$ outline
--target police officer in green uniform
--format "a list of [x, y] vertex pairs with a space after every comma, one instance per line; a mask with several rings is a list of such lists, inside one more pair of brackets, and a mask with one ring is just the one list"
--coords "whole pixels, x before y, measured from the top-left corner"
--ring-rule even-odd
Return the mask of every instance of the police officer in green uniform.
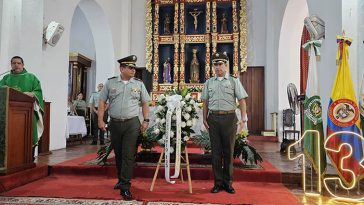
[[[132, 55], [121, 59], [117, 61], [120, 63], [120, 70], [121, 74], [117, 76], [108, 79], [99, 96], [98, 117], [99, 128], [105, 131], [105, 124], [103, 118], [107, 99], [109, 102], [108, 111], [110, 118], [109, 128], [111, 136], [111, 142], [114, 149], [117, 172], [119, 180], [115, 187], [120, 189], [120, 195], [126, 200], [132, 200], [132, 193], [130, 192], [131, 180], [133, 174], [133, 170], [135, 162], [136, 148], [137, 139], [140, 133], [145, 131], [147, 129], [149, 121], [149, 108], [148, 103], [151, 99], [142, 81], [134, 77], [137, 57]], [[141, 124], [138, 117], [140, 104], [142, 107], [142, 112], [144, 120]]]
[[[97, 113], [99, 103], [99, 99], [100, 93], [103, 87], [103, 83], [99, 83], [97, 87], [98, 92], [93, 92], [91, 95], [89, 102], [89, 104], [92, 115], [91, 114], [92, 124], [93, 140], [91, 144], [93, 145], [97, 145], [98, 138], [99, 136], [100, 144], [100, 145], [104, 145], [104, 132], [103, 130], [98, 128], [98, 111]], [[106, 112], [104, 115], [103, 121], [106, 123], [107, 123], [108, 114]]]
[[236, 99], [238, 99], [242, 119], [239, 123], [240, 128], [244, 128], [246, 112], [246, 105], [245, 100], [248, 96], [239, 79], [229, 75], [227, 69], [228, 57], [222, 53], [214, 53], [212, 57], [212, 61], [216, 76], [209, 79], [205, 82], [201, 98], [203, 102], [203, 120], [204, 126], [208, 129], [209, 133], [212, 151], [212, 165], [214, 176], [214, 186], [211, 190], [212, 193], [216, 193], [224, 189], [224, 190], [234, 195], [235, 191], [232, 186], [233, 166], [233, 155], [235, 143], [235, 137], [237, 129], [237, 117], [235, 111], [237, 107], [236, 104]]

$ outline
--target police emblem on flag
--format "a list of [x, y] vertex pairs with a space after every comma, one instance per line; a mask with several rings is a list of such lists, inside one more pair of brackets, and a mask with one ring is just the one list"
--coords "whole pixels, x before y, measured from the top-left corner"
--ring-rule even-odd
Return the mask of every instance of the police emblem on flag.
[[318, 96], [314, 96], [314, 97], [309, 98], [306, 103], [307, 105], [304, 112], [305, 112], [305, 114], [308, 118], [314, 125], [318, 125], [317, 124], [322, 122], [322, 106], [320, 102], [320, 98]]
[[330, 105], [329, 110], [329, 116], [333, 123], [338, 126], [343, 127], [351, 126], [351, 125], [355, 124], [359, 117], [359, 109], [355, 102], [351, 100], [347, 99], [340, 99], [336, 101], [335, 101]]

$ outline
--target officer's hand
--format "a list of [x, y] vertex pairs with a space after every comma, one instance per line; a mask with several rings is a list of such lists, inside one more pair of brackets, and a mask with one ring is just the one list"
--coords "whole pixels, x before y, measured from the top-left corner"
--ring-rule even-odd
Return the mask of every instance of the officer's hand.
[[238, 129], [239, 129], [238, 133], [240, 133], [244, 130], [247, 130], [246, 123], [247, 122], [239, 121], [238, 124]]
[[144, 133], [148, 127], [149, 123], [144, 121], [143, 122], [141, 125], [141, 129], [140, 127], [141, 130], [141, 133]]
[[98, 120], [98, 125], [99, 129], [104, 130], [102, 131], [106, 131], [106, 125], [104, 121], [102, 120]]
[[204, 120], [203, 123], [206, 129], [208, 130], [209, 128], [209, 126], [206, 120]]

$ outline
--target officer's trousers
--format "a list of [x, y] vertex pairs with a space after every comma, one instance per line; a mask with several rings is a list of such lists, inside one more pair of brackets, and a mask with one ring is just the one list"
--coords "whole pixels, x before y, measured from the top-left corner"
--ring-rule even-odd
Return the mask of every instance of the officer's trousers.
[[[93, 142], [97, 142], [99, 136], [100, 143], [103, 143], [104, 141], [104, 132], [103, 130], [98, 128], [98, 115], [94, 112], [92, 112], [92, 126]], [[103, 121], [106, 123], [107, 123], [108, 115], [107, 110], [105, 110], [104, 115]], [[96, 108], [95, 108], [96, 110], [98, 109]]]
[[132, 178], [135, 161], [137, 139], [140, 133], [140, 122], [138, 116], [128, 120], [124, 122], [119, 121], [111, 120], [109, 125], [110, 127], [110, 133], [112, 146], [114, 149], [116, 164], [117, 172], [119, 180], [121, 185], [120, 188], [123, 189], [129, 189], [131, 185], [131, 178]]
[[219, 115], [221, 114], [214, 114], [210, 113], [207, 120], [209, 127], [209, 135], [211, 144], [212, 152], [212, 165], [214, 176], [214, 185], [220, 186], [225, 185], [231, 185], [233, 178], [233, 157], [235, 142], [237, 127], [237, 118], [235, 113], [227, 114]]

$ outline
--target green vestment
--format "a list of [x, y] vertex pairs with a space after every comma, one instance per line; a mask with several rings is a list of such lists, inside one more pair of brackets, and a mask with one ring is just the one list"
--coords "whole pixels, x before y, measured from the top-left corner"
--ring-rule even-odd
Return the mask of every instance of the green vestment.
[[[13, 73], [13, 72], [4, 76], [2, 80], [0, 80], [0, 87], [3, 86], [7, 86], [19, 91], [24, 92], [32, 92], [34, 95], [36, 99], [36, 104], [39, 105], [34, 107], [40, 107], [38, 112], [36, 108], [35, 109], [33, 117], [33, 146], [37, 145], [39, 139], [42, 133], [41, 133], [43, 129], [43, 123], [42, 125], [43, 120], [39, 117], [43, 117], [44, 109], [44, 104], [41, 86], [40, 82], [37, 77], [33, 74], [29, 73], [24, 69], [22, 72], [18, 73]], [[38, 130], [38, 126], [42, 127], [39, 127], [39, 133]], [[38, 123], [41, 123], [41, 125], [38, 125]]]

